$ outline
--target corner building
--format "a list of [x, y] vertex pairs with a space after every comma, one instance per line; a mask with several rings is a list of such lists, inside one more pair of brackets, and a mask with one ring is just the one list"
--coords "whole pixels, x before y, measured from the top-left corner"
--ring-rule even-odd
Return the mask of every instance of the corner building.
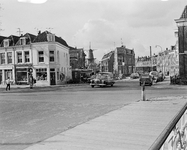
[[43, 32], [44, 33], [39, 32], [37, 36], [27, 33], [19, 37], [15, 36], [4, 37], [0, 36], [0, 83], [5, 85], [5, 81], [9, 76], [13, 83], [14, 84], [28, 84], [28, 71], [31, 67], [33, 71], [33, 76], [36, 80], [36, 85], [43, 86], [53, 85], [60, 84], [64, 84], [67, 80], [71, 79], [71, 72], [69, 56], [69, 48], [66, 42], [60, 37], [58, 37], [51, 33], [47, 31]]

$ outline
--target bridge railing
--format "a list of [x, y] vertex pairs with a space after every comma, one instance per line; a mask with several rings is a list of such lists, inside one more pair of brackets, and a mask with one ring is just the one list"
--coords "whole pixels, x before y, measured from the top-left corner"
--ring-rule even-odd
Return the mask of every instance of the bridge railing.
[[183, 107], [180, 112], [178, 112], [174, 118], [170, 122], [168, 125], [161, 134], [158, 138], [153, 144], [150, 148], [150, 150], [187, 150], [187, 102]]

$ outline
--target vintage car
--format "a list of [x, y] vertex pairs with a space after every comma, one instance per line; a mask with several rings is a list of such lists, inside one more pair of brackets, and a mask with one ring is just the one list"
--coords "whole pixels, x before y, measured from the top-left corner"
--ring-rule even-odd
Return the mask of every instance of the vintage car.
[[140, 77], [139, 82], [140, 86], [144, 84], [146, 85], [150, 85], [150, 87], [153, 83], [153, 78], [148, 74], [141, 74]]
[[110, 72], [101, 72], [96, 74], [94, 79], [91, 79], [90, 84], [93, 89], [95, 87], [93, 86], [98, 86], [102, 87], [110, 85], [111, 86], [113, 86], [115, 82], [113, 78], [113, 74]]
[[135, 79], [139, 78], [139, 74], [137, 73], [132, 73], [130, 76], [131, 79]]

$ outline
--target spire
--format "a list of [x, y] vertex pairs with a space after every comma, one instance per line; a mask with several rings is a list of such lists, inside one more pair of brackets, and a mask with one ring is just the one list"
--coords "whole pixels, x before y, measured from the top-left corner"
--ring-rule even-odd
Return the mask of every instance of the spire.
[[187, 18], [187, 7], [186, 5], [180, 18], [180, 19], [184, 19]]

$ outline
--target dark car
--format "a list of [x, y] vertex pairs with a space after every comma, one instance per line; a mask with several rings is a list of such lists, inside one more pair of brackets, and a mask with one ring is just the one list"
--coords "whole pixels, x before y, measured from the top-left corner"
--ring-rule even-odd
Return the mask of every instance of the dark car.
[[137, 73], [132, 73], [130, 76], [131, 79], [135, 79], [139, 78], [139, 74]]
[[93, 89], [94, 86], [98, 86], [103, 87], [108, 85], [113, 86], [115, 82], [113, 76], [114, 75], [110, 72], [99, 72], [101, 73], [97, 73], [95, 76], [95, 78], [91, 79], [90, 84]]
[[148, 74], [141, 74], [140, 77], [139, 81], [140, 87], [142, 84], [149, 85], [151, 86], [153, 83], [153, 78]]

